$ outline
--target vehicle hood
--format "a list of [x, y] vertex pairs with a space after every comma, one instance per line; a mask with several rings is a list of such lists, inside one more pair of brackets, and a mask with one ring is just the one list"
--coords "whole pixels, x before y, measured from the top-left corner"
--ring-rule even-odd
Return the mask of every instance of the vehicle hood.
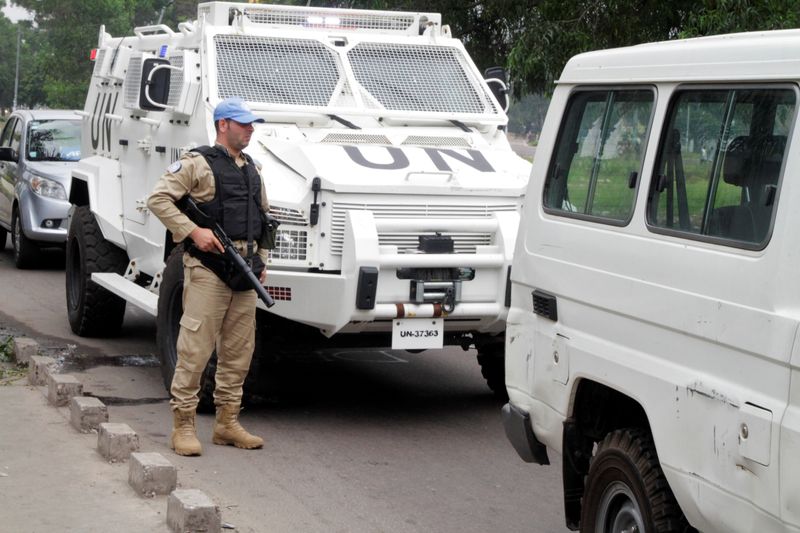
[[25, 170], [30, 173], [59, 182], [67, 188], [71, 179], [71, 171], [78, 162], [44, 161], [25, 161]]
[[315, 176], [322, 179], [322, 188], [339, 192], [358, 192], [446, 194], [505, 196], [519, 196], [524, 193], [531, 167], [530, 163], [514, 154], [507, 145], [466, 148], [427, 147], [403, 145], [355, 145], [324, 143], [294, 142], [272, 138], [259, 138], [252, 156], [261, 161], [270, 156], [310, 182]]

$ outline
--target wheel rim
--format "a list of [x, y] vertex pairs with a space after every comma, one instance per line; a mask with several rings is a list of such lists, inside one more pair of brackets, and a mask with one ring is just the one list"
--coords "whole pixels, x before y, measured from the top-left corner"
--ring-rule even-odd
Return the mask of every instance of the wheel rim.
[[645, 533], [644, 521], [641, 510], [630, 488], [622, 482], [615, 481], [606, 488], [600, 502], [596, 533]]

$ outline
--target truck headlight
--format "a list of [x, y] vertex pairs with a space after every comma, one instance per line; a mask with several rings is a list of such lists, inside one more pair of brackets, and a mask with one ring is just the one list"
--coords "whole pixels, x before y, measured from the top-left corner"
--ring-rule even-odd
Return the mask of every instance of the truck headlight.
[[300, 230], [281, 229], [279, 228], [276, 235], [276, 247], [269, 252], [272, 259], [295, 260], [306, 260], [308, 239], [306, 231]]
[[66, 200], [66, 193], [64, 187], [58, 182], [39, 176], [34, 176], [30, 178], [29, 183], [32, 190], [37, 194], [47, 197], [62, 200]]

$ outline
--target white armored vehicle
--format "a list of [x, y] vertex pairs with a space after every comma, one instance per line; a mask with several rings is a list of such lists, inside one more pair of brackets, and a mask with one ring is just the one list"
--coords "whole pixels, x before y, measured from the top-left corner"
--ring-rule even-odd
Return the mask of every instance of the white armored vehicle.
[[271, 251], [267, 287], [277, 305], [258, 313], [257, 353], [267, 334], [271, 347], [334, 344], [421, 350], [452, 344], [474, 347], [491, 388], [503, 392], [503, 336], [509, 299], [509, 269], [530, 165], [512, 153], [505, 135], [507, 97], [501, 80], [486, 80], [437, 14], [310, 8], [217, 2], [198, 5], [198, 21], [180, 24], [177, 33], [162, 25], [137, 28], [132, 37], [112, 37], [101, 29], [90, 88], [84, 110], [83, 158], [73, 176], [69, 196], [75, 207], [69, 228], [66, 289], [71, 329], [81, 335], [109, 334], [120, 327], [127, 301], [157, 316], [159, 353], [167, 385], [171, 379], [181, 305], [182, 275], [179, 250], [159, 220], [147, 211], [146, 200], [159, 176], [185, 151], [214, 142], [213, 108], [224, 97], [241, 96], [266, 123], [257, 125], [247, 152], [261, 165], [272, 215], [281, 221], [276, 248]]

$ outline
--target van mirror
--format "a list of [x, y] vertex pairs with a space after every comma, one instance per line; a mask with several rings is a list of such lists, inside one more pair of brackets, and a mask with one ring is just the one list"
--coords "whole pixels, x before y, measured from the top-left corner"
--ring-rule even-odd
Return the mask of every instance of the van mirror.
[[0, 147], [0, 161], [17, 162], [17, 155], [15, 151], [10, 147]]
[[487, 68], [484, 72], [484, 77], [487, 84], [492, 93], [503, 108], [504, 112], [508, 111], [509, 103], [509, 99], [507, 81], [507, 73], [503, 67], [496, 66]]
[[160, 58], [150, 58], [143, 61], [141, 81], [139, 96], [139, 108], [147, 110], [153, 110], [162, 111], [168, 107], [167, 102], [169, 97], [170, 79], [170, 65], [168, 60]]

